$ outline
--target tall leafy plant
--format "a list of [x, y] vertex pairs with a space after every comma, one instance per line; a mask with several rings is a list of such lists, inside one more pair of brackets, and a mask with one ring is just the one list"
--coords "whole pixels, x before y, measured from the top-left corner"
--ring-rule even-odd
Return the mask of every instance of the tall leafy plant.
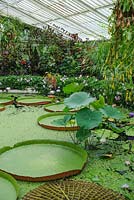
[[113, 12], [109, 20], [109, 31], [111, 35], [110, 44], [110, 48], [106, 61], [103, 74], [105, 79], [108, 84], [107, 85], [107, 93], [112, 94], [112, 101], [114, 100], [114, 96], [118, 93], [124, 88], [124, 92], [120, 95], [123, 100], [127, 103], [131, 103], [134, 102], [134, 97], [133, 99], [134, 91], [134, 86], [133, 88], [134, 79], [133, 75], [134, 69], [133, 65], [134, 49], [133, 47], [134, 43], [134, 4], [132, 0], [128, 1], [129, 0], [117, 0], [114, 7]]
[[[122, 113], [116, 108], [111, 107], [113, 106], [107, 105], [106, 106], [103, 96], [100, 96], [99, 100], [97, 100], [87, 93], [83, 92], [77, 92], [73, 94], [70, 97], [65, 99], [64, 102], [65, 104], [68, 108], [78, 110], [75, 115], [75, 119], [77, 123], [77, 125], [81, 128], [77, 131], [76, 136], [79, 142], [86, 141], [87, 144], [88, 139], [93, 133], [94, 130], [99, 128], [103, 129], [103, 128], [112, 130], [114, 126], [117, 133], [117, 129], [119, 134], [121, 132], [123, 131], [117, 127], [116, 126], [116, 122], [120, 120], [124, 117]], [[113, 119], [111, 123], [111, 118]]]

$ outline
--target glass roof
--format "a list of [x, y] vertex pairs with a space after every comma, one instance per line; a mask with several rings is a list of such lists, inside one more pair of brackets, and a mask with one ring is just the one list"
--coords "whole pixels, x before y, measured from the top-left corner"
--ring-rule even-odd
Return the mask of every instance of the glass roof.
[[84, 40], [88, 38], [90, 40], [106, 38], [109, 38], [107, 27], [108, 27], [108, 18], [111, 14], [113, 5], [113, 0], [57, 0], [0, 0], [0, 15], [12, 16], [16, 17], [29, 24], [35, 26], [42, 28], [49, 25], [55, 29], [64, 33], [64, 34], [71, 33], [73, 34], [78, 33], [79, 37]]

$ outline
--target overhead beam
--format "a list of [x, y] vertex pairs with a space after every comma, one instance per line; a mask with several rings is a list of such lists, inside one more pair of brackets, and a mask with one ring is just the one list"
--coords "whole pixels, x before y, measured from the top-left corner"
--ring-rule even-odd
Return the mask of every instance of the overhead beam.
[[102, 18], [108, 19], [106, 18], [108, 17], [104, 15], [97, 10], [99, 8], [96, 8], [96, 9], [91, 6], [88, 5], [90, 4], [88, 4], [84, 1], [83, 0], [79, 0], [79, 2], [80, 2], [85, 6], [91, 10], [96, 13]]
[[104, 35], [101, 35], [92, 30], [88, 28], [83, 25], [82, 25], [74, 20], [72, 19], [68, 19], [68, 16], [63, 16], [65, 15], [59, 14], [55, 9], [54, 11], [51, 7], [44, 4], [39, 0], [33, 0], [33, 2], [36, 2], [38, 6], [41, 5], [43, 9], [47, 9], [49, 12], [49, 10], [55, 14], [59, 16], [60, 19], [64, 19], [70, 23], [75, 26], [77, 25], [80, 29], [85, 29], [83, 30], [88, 31], [93, 34], [93, 36], [103, 37], [102, 36]]
[[[59, 14], [59, 13], [48, 6], [44, 4], [38, 0], [39, 1], [35, 0], [32, 0], [33, 3], [37, 3], [36, 4], [40, 9], [44, 9], [49, 13], [50, 10], [55, 16], [55, 13], [57, 17], [58, 16], [56, 19], [52, 20], [48, 21], [50, 20], [43, 22], [45, 21], [40, 20], [36, 17], [32, 15], [27, 13], [21, 9], [17, 8], [11, 4], [10, 5], [6, 2], [4, 0], [0, 0], [7, 6], [5, 7], [10, 7], [16, 10], [21, 14], [22, 14], [26, 17], [30, 18], [31, 20], [33, 19], [38, 22], [42, 24], [43, 25], [48, 25], [49, 22], [52, 22], [59, 19], [64, 19], [82, 32], [89, 35], [100, 37], [104, 36], [100, 34], [99, 34], [83, 25], [82, 25], [74, 20], [73, 19], [69, 19], [67, 18], [73, 16], [73, 14], [68, 16], [63, 16], [65, 15]], [[99, 19], [98, 22], [100, 23]], [[23, 0], [19, 0], [21, 1]], [[85, 12], [87, 12], [86, 10]], [[81, 14], [80, 12], [79, 14]], [[75, 13], [74, 15], [76, 15]], [[90, 9], [91, 11], [91, 8]]]

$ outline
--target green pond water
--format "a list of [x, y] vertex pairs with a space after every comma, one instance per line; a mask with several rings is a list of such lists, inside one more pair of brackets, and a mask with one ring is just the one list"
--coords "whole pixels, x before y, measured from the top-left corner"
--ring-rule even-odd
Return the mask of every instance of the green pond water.
[[64, 111], [62, 110], [66, 107], [65, 106], [64, 104], [56, 104], [58, 105], [53, 104], [55, 105], [50, 105], [46, 106], [46, 110], [47, 109], [54, 111]]
[[[28, 140], [39, 139], [50, 139], [66, 141], [71, 141], [71, 139], [68, 132], [58, 131], [56, 131], [45, 129], [41, 127], [37, 124], [37, 119], [40, 115], [44, 115], [48, 112], [45, 112], [43, 106], [35, 107], [29, 107], [25, 106], [22, 108], [17, 109], [12, 105], [8, 106], [6, 106], [6, 110], [1, 112], [0, 113], [0, 148], [4, 147], [5, 146], [12, 146], [17, 143], [20, 142]], [[31, 189], [36, 187], [42, 183], [35, 183], [18, 181], [20, 188], [20, 195], [19, 200], [27, 192]]]
[[[38, 139], [54, 139], [58, 140], [71, 141], [71, 139], [68, 132], [48, 130], [41, 127], [37, 124], [37, 118], [42, 115], [48, 113], [44, 111], [44, 107], [27, 107], [25, 106], [20, 109], [16, 109], [11, 105], [6, 107], [6, 111], [0, 112], [0, 149], [4, 146], [13, 146], [15, 143], [20, 142], [27, 140]], [[122, 185], [128, 184], [131, 189], [134, 190], [134, 177], [133, 172], [128, 171], [123, 176], [116, 172], [116, 169], [120, 171], [121, 170], [126, 170], [129, 168], [125, 165], [125, 161], [129, 161], [134, 164], [133, 154], [128, 154], [126, 151], [125, 155], [123, 154], [118, 154], [111, 159], [99, 159], [100, 150], [89, 150], [89, 160], [88, 164], [81, 174], [72, 178], [96, 182], [100, 184], [105, 187], [110, 188], [118, 192], [122, 193], [130, 200], [134, 200], [134, 192], [130, 192], [122, 189]], [[19, 200], [21, 200], [24, 195], [30, 190], [44, 183], [39, 182], [33, 183], [31, 182], [17, 181], [20, 187], [20, 193]], [[133, 129], [127, 131], [127, 134], [133, 135]], [[110, 146], [109, 144], [104, 147], [104, 151], [106, 147], [110, 152]], [[121, 146], [118, 147], [116, 151], [120, 150]], [[1, 200], [5, 200], [4, 198]]]
[[51, 101], [51, 99], [45, 98], [25, 98], [23, 99], [18, 99], [18, 102], [29, 103], [34, 103], [47, 101]]
[[0, 199], [3, 200], [16, 200], [17, 195], [16, 197], [16, 191], [14, 187], [11, 182], [4, 178], [0, 177]]

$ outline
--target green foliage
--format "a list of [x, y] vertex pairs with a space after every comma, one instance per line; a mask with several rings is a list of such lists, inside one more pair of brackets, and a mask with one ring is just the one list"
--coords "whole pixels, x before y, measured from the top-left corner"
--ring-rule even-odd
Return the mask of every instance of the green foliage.
[[[133, 87], [134, 81], [133, 74], [134, 70], [133, 63], [134, 51], [133, 47], [134, 41], [134, 6], [133, 1], [123, 0], [117, 0], [113, 9], [112, 15], [111, 16], [109, 20], [109, 31], [111, 35], [110, 44], [110, 46], [104, 66], [103, 71], [103, 77], [105, 78], [107, 86], [106, 89], [107, 96], [108, 96], [112, 97], [111, 104], [114, 100], [114, 98], [119, 91], [121, 91], [120, 96], [120, 101], [119, 103], [127, 104], [131, 105], [134, 101], [134, 97], [133, 99], [134, 93]], [[111, 97], [109, 100], [110, 101]]]
[[71, 83], [67, 85], [64, 87], [63, 88], [63, 92], [66, 94], [70, 94], [76, 92], [78, 92], [82, 90], [84, 86], [83, 84], [79, 84], [75, 82], [74, 82], [72, 83]]
[[82, 108], [84, 109], [79, 109], [81, 110], [76, 113], [76, 118], [78, 126], [79, 126], [84, 129], [91, 129], [89, 130], [96, 128], [94, 127], [98, 127], [101, 122], [102, 124], [102, 116], [101, 112], [97, 111], [93, 111], [87, 108]]
[[103, 96], [99, 96], [99, 99], [95, 101], [92, 103], [91, 102], [91, 107], [92, 105], [94, 109], [95, 108], [97, 110], [104, 107], [105, 105], [105, 100]]
[[0, 85], [1, 83], [0, 87], [7, 88], [5, 87], [10, 87], [12, 89], [16, 89], [23, 90], [27, 88], [28, 87], [29, 87], [34, 90], [35, 90], [40, 93], [46, 94], [47, 95], [49, 90], [51, 90], [48, 87], [47, 83], [45, 82], [43, 77], [39, 76], [32, 76], [28, 75], [20, 76], [11, 75], [11, 76], [4, 77], [0, 77]]
[[84, 106], [88, 106], [89, 104], [90, 103], [96, 100], [94, 99], [96, 98], [91, 97], [90, 95], [85, 92], [77, 92], [73, 94], [70, 96], [71, 97], [65, 99], [64, 101], [65, 105], [69, 107], [70, 108], [76, 108], [74, 109], [80, 108]]
[[[113, 107], [109, 105], [105, 105], [105, 102], [104, 97], [100, 96], [99, 100], [94, 101], [96, 100], [91, 96], [88, 95], [90, 94], [83, 92], [76, 93], [78, 92], [76, 92], [69, 97], [64, 100], [65, 105], [71, 108], [79, 109], [76, 114], [75, 117], [77, 124], [80, 128], [76, 134], [76, 136], [77, 140], [84, 141], [88, 141], [89, 135], [91, 138], [91, 136], [96, 128], [105, 128], [105, 127], [110, 130], [119, 134], [123, 132], [123, 129], [117, 127], [116, 125], [116, 121], [118, 121], [124, 118], [125, 117], [117, 108], [113, 108]], [[113, 123], [112, 123], [108, 120], [110, 119], [112, 118]]]
[[65, 115], [64, 118], [55, 120], [52, 121], [53, 126], [54, 125], [61, 126], [65, 126], [69, 123], [71, 126], [71, 121], [73, 117], [72, 115]]
[[0, 38], [0, 54], [1, 52], [0, 61], [0, 75], [8, 75], [34, 74], [43, 75], [47, 72], [52, 73], [58, 73], [63, 75], [72, 76], [76, 75], [77, 76], [81, 74], [86, 75], [92, 75], [96, 74], [96, 68], [94, 68], [94, 62], [91, 56], [96, 44], [95, 42], [87, 42], [89, 41], [84, 42], [78, 41], [74, 39], [74, 41], [70, 35], [70, 39], [66, 39], [61, 33], [57, 33], [49, 26], [43, 29], [41, 29], [25, 24], [18, 20], [13, 18], [5, 17], [0, 16], [0, 22], [3, 28], [1, 29]]
[[76, 136], [77, 140], [81, 142], [82, 142], [88, 138], [92, 135], [91, 130], [88, 130], [86, 129], [81, 128], [77, 131]]
[[113, 107], [109, 105], [104, 105], [106, 106], [100, 109], [100, 110], [106, 118], [111, 118], [119, 120], [125, 117], [118, 109]]

